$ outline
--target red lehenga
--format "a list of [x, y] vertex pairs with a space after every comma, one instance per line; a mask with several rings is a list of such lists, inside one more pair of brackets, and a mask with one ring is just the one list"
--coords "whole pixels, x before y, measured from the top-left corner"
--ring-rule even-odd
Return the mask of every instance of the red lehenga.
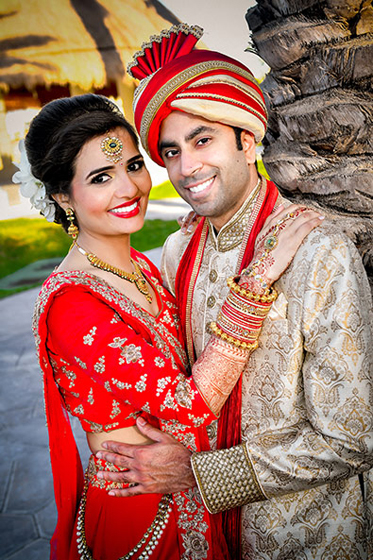
[[172, 495], [146, 495], [129, 498], [116, 498], [108, 495], [108, 484], [97, 478], [96, 470], [116, 467], [91, 456], [85, 478], [67, 412], [79, 419], [86, 432], [102, 432], [133, 425], [137, 416], [141, 414], [154, 425], [168, 432], [193, 451], [209, 448], [205, 428], [215, 417], [197, 391], [192, 378], [187, 376], [187, 362], [180, 335], [175, 301], [163, 287], [158, 271], [147, 258], [132, 249], [132, 255], [155, 287], [160, 311], [156, 318], [93, 274], [81, 272], [55, 272], [46, 280], [36, 303], [33, 327], [44, 380], [44, 393], [58, 521], [51, 543], [51, 558], [61, 560], [108, 560], [148, 558], [155, 560], [217, 560], [229, 557], [220, 527], [220, 517], [208, 514], [196, 489]]

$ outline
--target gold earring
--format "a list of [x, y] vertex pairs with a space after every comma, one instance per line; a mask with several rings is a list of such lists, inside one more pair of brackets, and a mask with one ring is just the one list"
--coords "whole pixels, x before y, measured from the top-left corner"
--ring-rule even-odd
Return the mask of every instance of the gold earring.
[[73, 240], [73, 242], [75, 242], [78, 236], [79, 232], [79, 228], [73, 223], [76, 218], [73, 209], [69, 208], [67, 208], [65, 212], [66, 212], [66, 215], [67, 219], [70, 223], [67, 233]]

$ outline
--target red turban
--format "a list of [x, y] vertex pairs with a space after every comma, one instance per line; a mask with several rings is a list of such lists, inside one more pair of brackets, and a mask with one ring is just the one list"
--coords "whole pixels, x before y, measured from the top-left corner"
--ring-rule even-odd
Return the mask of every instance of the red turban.
[[252, 132], [257, 143], [263, 138], [266, 129], [267, 115], [264, 98], [260, 88], [249, 69], [240, 62], [218, 52], [194, 49], [196, 42], [202, 35], [203, 31], [200, 27], [181, 24], [161, 32], [160, 36], [152, 36], [149, 42], [142, 45], [142, 50], [134, 54], [134, 61], [128, 65], [128, 73], [141, 81], [135, 92], [134, 103], [135, 124], [143, 145], [150, 157], [159, 165], [164, 166], [158, 150], [159, 135], [162, 122], [173, 110], [180, 110], [216, 122], [244, 129]]

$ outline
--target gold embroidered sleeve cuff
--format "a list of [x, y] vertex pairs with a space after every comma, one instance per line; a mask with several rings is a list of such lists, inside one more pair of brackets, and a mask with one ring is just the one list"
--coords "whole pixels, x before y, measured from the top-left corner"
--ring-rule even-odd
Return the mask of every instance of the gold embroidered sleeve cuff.
[[195, 453], [191, 457], [191, 462], [195, 478], [207, 510], [213, 514], [250, 503], [267, 499], [260, 487], [245, 444], [228, 449]]

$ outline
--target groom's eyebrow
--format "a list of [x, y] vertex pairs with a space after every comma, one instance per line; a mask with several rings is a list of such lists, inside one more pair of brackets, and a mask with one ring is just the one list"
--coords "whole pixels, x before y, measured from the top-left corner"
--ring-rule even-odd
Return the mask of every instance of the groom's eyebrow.
[[[200, 125], [194, 129], [189, 132], [184, 138], [185, 142], [189, 142], [193, 139], [200, 134], [207, 133], [212, 133], [216, 130], [212, 127], [204, 125]], [[165, 139], [160, 142], [159, 147], [160, 152], [165, 149], [175, 147], [179, 147], [177, 142], [175, 141]]]

